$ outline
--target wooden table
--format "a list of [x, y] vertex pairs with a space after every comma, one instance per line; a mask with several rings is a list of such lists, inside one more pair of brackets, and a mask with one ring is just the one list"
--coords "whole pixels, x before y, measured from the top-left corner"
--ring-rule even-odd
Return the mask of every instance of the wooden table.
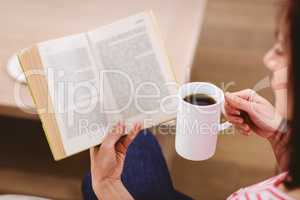
[[[38, 42], [94, 29], [102, 25], [108, 24], [116, 20], [141, 11], [148, 10], [153, 10], [158, 19], [169, 55], [171, 59], [175, 74], [180, 83], [182, 83], [189, 79], [189, 74], [198, 42], [205, 4], [205, 0], [149, 0], [145, 1], [139, 0], [128, 0], [124, 1], [112, 0], [108, 1], [102, 0], [89, 0], [85, 1], [79, 0], [52, 0], [46, 1], [28, 0], [24, 1], [14, 0], [0, 2], [1, 11], [0, 18], [1, 29], [0, 34], [0, 115], [8, 115], [16, 117], [35, 118], [37, 116], [21, 111], [27, 106], [17, 104], [20, 97], [25, 105], [34, 106], [30, 95], [26, 86], [17, 83], [7, 75], [6, 68], [6, 63], [9, 57], [17, 51], [30, 45]], [[16, 96], [15, 93], [20, 94]]]

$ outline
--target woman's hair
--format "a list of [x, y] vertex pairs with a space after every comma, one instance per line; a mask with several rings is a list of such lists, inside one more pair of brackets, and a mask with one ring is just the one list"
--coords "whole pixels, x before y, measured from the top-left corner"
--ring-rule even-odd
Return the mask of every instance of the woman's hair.
[[[292, 189], [300, 186], [300, 0], [286, 0], [285, 9], [285, 13], [286, 31], [286, 35], [289, 54], [289, 80], [288, 93], [291, 94], [292, 106], [293, 109], [291, 125], [291, 137], [289, 143], [289, 163], [288, 168], [289, 178], [286, 180], [285, 185], [288, 189]], [[299, 88], [299, 91], [296, 89]]]

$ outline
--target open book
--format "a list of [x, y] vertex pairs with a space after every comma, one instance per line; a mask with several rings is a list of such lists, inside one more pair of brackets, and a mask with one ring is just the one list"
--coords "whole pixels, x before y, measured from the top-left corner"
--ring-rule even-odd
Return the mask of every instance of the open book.
[[55, 160], [59, 160], [94, 146], [100, 144], [110, 127], [120, 120], [125, 121], [129, 128], [131, 123], [138, 121], [144, 124], [145, 129], [171, 119], [176, 115], [176, 102], [177, 85], [166, 53], [160, 36], [157, 24], [151, 12], [143, 12], [91, 31], [40, 43], [19, 52], [18, 57], [24, 72], [47, 138]]

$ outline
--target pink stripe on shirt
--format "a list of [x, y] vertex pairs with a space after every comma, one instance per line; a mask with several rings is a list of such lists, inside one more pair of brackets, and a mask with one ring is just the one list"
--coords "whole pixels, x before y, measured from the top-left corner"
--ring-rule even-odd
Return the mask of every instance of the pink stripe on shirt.
[[295, 200], [287, 195], [287, 194], [281, 191], [277, 188], [285, 179], [287, 175], [287, 173], [283, 173], [279, 175], [271, 178], [267, 180], [249, 187], [241, 189], [238, 191], [232, 194], [227, 200]]

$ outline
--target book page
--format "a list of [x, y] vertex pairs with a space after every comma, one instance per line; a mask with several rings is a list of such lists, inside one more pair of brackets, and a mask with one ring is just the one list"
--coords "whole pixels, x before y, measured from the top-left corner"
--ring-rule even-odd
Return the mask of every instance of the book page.
[[57, 123], [59, 127], [66, 154], [70, 155], [86, 149], [92, 146], [100, 143], [103, 136], [106, 131], [104, 129], [107, 125], [107, 120], [105, 115], [101, 114], [101, 104], [98, 97], [98, 91], [96, 87], [97, 78], [95, 70], [95, 64], [91, 54], [87, 39], [85, 34], [80, 34], [49, 41], [38, 44], [41, 59], [44, 67], [51, 99], [55, 112]]
[[[145, 12], [116, 22], [112, 24], [87, 33], [89, 40], [98, 69], [98, 73], [102, 74], [104, 81], [97, 86], [108, 90], [104, 91], [103, 102], [111, 102], [114, 106], [114, 111], [119, 114], [120, 118], [127, 121], [139, 121], [144, 122], [144, 126], [149, 127], [157, 124], [162, 121], [170, 119], [176, 114], [176, 102], [174, 96], [177, 92], [177, 85], [173, 73], [170, 69], [170, 64], [160, 38], [157, 31], [155, 22], [150, 12]], [[107, 113], [109, 116], [113, 113]]]

